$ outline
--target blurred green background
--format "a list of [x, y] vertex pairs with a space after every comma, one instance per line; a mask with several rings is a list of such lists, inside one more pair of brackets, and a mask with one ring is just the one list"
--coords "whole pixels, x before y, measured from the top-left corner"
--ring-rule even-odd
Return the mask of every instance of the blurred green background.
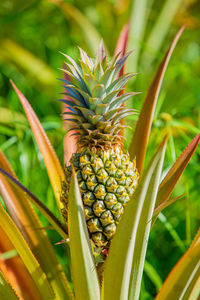
[[[78, 45], [94, 56], [102, 36], [110, 56], [112, 56], [121, 30], [126, 23], [130, 20], [130, 34], [128, 44], [128, 50], [135, 50], [128, 61], [127, 70], [133, 72], [138, 72], [137, 78], [128, 84], [128, 90], [143, 92], [139, 95], [134, 97], [134, 101], [129, 101], [128, 105], [140, 110], [143, 100], [157, 68], [175, 34], [182, 24], [188, 24], [173, 54], [164, 80], [155, 114], [148, 151], [147, 161], [167, 131], [170, 135], [165, 162], [165, 173], [190, 141], [200, 131], [200, 2], [196, 0], [167, 0], [163, 1], [143, 0], [94, 0], [44, 1], [32, 0], [27, 1], [19, 0], [1, 0], [0, 6], [0, 148], [7, 157], [22, 183], [40, 198], [55, 213], [55, 203], [47, 174], [42, 159], [19, 101], [10, 84], [9, 79], [13, 80], [30, 102], [47, 133], [63, 165], [63, 138], [65, 133], [62, 128], [61, 105], [57, 100], [62, 89], [61, 84], [56, 78], [62, 76], [58, 68], [62, 67], [63, 58], [59, 51], [66, 53], [78, 60]], [[170, 270], [188, 247], [200, 223], [200, 184], [200, 146], [196, 152], [175, 190], [172, 197], [184, 194], [174, 205], [166, 209], [157, 221], [152, 230], [148, 250], [141, 299], [153, 299], [161, 283], [166, 277]], [[130, 139], [136, 120], [131, 117], [126, 121], [133, 128], [127, 131], [126, 148]], [[63, 264], [67, 264], [64, 255], [64, 246], [55, 246]], [[53, 231], [49, 230], [49, 235], [53, 243], [58, 242], [59, 238]], [[44, 226], [48, 224], [45, 219], [41, 216]]]

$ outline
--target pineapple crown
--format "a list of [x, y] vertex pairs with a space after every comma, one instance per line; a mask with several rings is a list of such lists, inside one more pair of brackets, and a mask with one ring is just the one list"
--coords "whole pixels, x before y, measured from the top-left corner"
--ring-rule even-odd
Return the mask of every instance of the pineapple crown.
[[126, 126], [121, 123], [122, 119], [127, 116], [134, 113], [134, 109], [129, 109], [122, 105], [125, 101], [137, 93], [124, 93], [124, 86], [127, 82], [135, 74], [129, 73], [119, 76], [118, 75], [128, 57], [130, 52], [120, 58], [121, 53], [117, 54], [109, 63], [103, 41], [101, 41], [95, 61], [92, 59], [79, 47], [81, 57], [79, 66], [69, 55], [63, 54], [69, 62], [65, 62], [65, 68], [61, 69], [65, 74], [65, 79], [61, 79], [64, 83], [65, 92], [63, 93], [66, 99], [61, 100], [66, 104], [68, 119], [64, 119], [72, 122], [74, 126], [68, 130], [76, 130], [73, 135], [77, 135], [77, 140], [79, 148], [90, 147], [107, 149], [116, 145], [122, 146], [123, 142], [123, 137], [120, 132]]

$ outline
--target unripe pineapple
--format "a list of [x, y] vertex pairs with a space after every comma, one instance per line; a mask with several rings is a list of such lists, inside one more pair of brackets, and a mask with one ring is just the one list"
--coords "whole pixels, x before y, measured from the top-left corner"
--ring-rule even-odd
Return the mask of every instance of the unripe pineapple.
[[62, 100], [70, 111], [67, 114], [72, 118], [67, 118], [75, 125], [70, 130], [76, 130], [78, 150], [71, 159], [69, 166], [66, 166], [65, 171], [66, 180], [63, 184], [61, 199], [65, 206], [63, 215], [67, 217], [67, 209], [69, 186], [73, 166], [76, 172], [82, 197], [89, 234], [96, 247], [101, 248], [109, 247], [109, 242], [115, 234], [117, 225], [123, 213], [125, 205], [128, 202], [136, 187], [138, 179], [138, 174], [135, 163], [130, 161], [129, 154], [124, 152], [123, 147], [123, 138], [120, 131], [126, 126], [121, 124], [121, 120], [125, 117], [133, 113], [133, 109], [128, 109], [121, 105], [135, 93], [123, 93], [123, 88], [129, 78], [133, 76], [132, 74], [126, 74], [120, 77], [116, 78], [120, 70], [124, 64], [129, 54], [124, 55], [120, 60], [118, 54], [109, 64], [103, 42], [101, 41], [95, 62], [80, 48], [81, 61], [79, 66], [69, 57], [65, 55], [71, 64], [66, 63], [66, 69], [62, 70], [66, 73], [69, 80], [64, 80], [66, 92], [65, 95], [71, 100]]

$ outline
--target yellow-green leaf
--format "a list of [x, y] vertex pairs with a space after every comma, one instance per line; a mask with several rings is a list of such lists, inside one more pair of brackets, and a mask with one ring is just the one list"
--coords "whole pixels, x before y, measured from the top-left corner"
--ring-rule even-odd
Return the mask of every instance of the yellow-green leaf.
[[11, 80], [11, 83], [19, 98], [24, 109], [36, 140], [39, 148], [43, 157], [46, 168], [49, 176], [54, 193], [57, 201], [57, 205], [59, 209], [59, 211], [63, 207], [60, 200], [61, 184], [64, 179], [64, 173], [56, 154], [44, 130], [41, 125], [41, 124], [31, 106], [28, 101]]
[[[29, 296], [30, 300], [35, 300], [36, 297], [39, 300], [41, 300], [41, 296], [32, 278], [18, 254], [13, 257], [5, 260], [0, 257], [0, 269], [6, 277], [12, 287], [14, 287], [16, 291], [21, 292], [19, 293], [23, 296], [29, 294]], [[13, 250], [14, 248], [10, 240], [1, 227], [0, 228], [0, 254], [2, 255], [7, 252]], [[0, 294], [1, 292], [1, 287], [0, 289]]]
[[73, 172], [70, 188], [69, 197], [69, 228], [70, 248], [71, 256], [72, 272], [72, 276], [76, 300], [81, 300], [85, 299], [90, 300], [100, 300], [100, 288], [97, 274], [89, 239], [82, 202], [81, 196], [77, 179], [75, 173]]
[[19, 296], [17, 296], [16, 292], [14, 290], [8, 282], [1, 271], [0, 269], [0, 299], [5, 300], [7, 299], [12, 300], [18, 300], [20, 299]]
[[165, 0], [167, 1], [163, 1], [163, 5], [157, 18], [154, 25], [153, 24], [152, 29], [146, 41], [146, 48], [147, 50], [144, 54], [141, 61], [145, 61], [146, 65], [145, 67], [148, 69], [155, 55], [153, 57], [149, 55], [148, 55], [147, 51], [156, 54], [160, 51], [162, 45], [166, 38], [167, 34], [169, 30], [174, 17], [180, 7], [181, 3], [183, 3], [183, 0]]
[[133, 136], [129, 151], [131, 159], [136, 158], [137, 168], [140, 174], [142, 173], [143, 169], [146, 152], [152, 122], [156, 104], [161, 86], [163, 79], [169, 60], [177, 42], [183, 31], [185, 27], [182, 27], [176, 35], [169, 49], [160, 65], [158, 70], [150, 87], [140, 113]]
[[[55, 292], [58, 297], [63, 297], [67, 294], [70, 300], [72, 298], [71, 294], [71, 290], [68, 282], [62, 269], [60, 264], [59, 264], [52, 246], [45, 231], [43, 230], [37, 230], [38, 228], [42, 228], [43, 226], [36, 214], [30, 203], [33, 199], [23, 192], [20, 188], [15, 185], [13, 181], [8, 181], [4, 176], [0, 174], [0, 192], [11, 216], [20, 229], [25, 238], [28, 242], [32, 250], [40, 264], [50, 280], [52, 285]], [[2, 167], [5, 171], [17, 179], [15, 174], [2, 152], [0, 150], [0, 168]], [[60, 226], [58, 230], [63, 238], [66, 238], [67, 234]], [[48, 217], [48, 214], [45, 216]]]
[[[200, 275], [200, 242], [198, 242], [185, 253], [172, 270], [163, 285], [159, 293], [156, 298], [156, 300], [160, 300], [183, 299], [189, 299], [189, 294], [193, 293], [194, 294], [198, 294], [199, 290], [197, 290], [199, 283], [198, 279]], [[196, 300], [193, 297], [192, 300]]]
[[0, 56], [2, 56], [6, 59], [12, 62], [33, 76], [40, 83], [44, 85], [49, 86], [55, 85], [55, 79], [56, 75], [55, 75], [53, 70], [42, 61], [27, 50], [22, 47], [12, 40], [6, 38], [0, 41], [0, 45], [1, 49], [0, 52]]
[[188, 298], [188, 300], [198, 300], [200, 295], [200, 276], [199, 276], [194, 285]]
[[[28, 197], [36, 206], [43, 214], [57, 231], [58, 231], [63, 238], [67, 238], [67, 234], [66, 230], [60, 222], [55, 216], [39, 199], [31, 192], [25, 187], [16, 179], [11, 175], [1, 168], [0, 169], [0, 173], [4, 175], [13, 185], [23, 192], [25, 192]], [[15, 218], [14, 214], [13, 217], [14, 218]], [[16, 218], [16, 222], [18, 221]], [[6, 193], [8, 191], [7, 189]], [[6, 198], [5, 195], [4, 198]]]
[[[112, 299], [119, 300], [137, 299], [136, 295], [140, 289], [140, 283], [143, 269], [147, 243], [150, 229], [152, 216], [158, 188], [163, 161], [166, 143], [166, 138], [159, 148], [141, 179], [135, 193], [127, 206], [120, 222], [117, 228], [117, 232], [112, 241], [107, 260], [105, 264], [104, 278], [103, 285], [104, 283], [103, 299], [108, 300]], [[132, 290], [133, 286], [134, 288], [134, 296]]]
[[34, 256], [25, 240], [15, 224], [9, 216], [1, 204], [0, 205], [0, 225], [1, 227], [9, 237], [24, 263], [32, 277], [37, 287], [41, 294], [44, 299], [56, 299], [56, 298], [50, 285], [45, 274], [41, 268], [38, 262]]
[[128, 67], [128, 71], [131, 72], [137, 72], [137, 65], [143, 37], [145, 28], [145, 26], [147, 19], [147, 10], [149, 7], [147, 8], [147, 2], [149, 6], [149, 1], [145, 0], [133, 0], [135, 1], [130, 1], [130, 31], [129, 36], [128, 49], [129, 51], [135, 49], [134, 54], [130, 58]]

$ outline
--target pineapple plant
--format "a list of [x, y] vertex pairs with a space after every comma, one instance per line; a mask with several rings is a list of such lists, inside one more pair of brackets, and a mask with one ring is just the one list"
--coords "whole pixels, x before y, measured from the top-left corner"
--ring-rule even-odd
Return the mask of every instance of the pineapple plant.
[[101, 41], [97, 54], [96, 60], [92, 60], [81, 48], [80, 50], [81, 60], [78, 66], [73, 59], [66, 55], [65, 56], [71, 64], [66, 63], [66, 69], [63, 70], [69, 80], [64, 80], [65, 95], [70, 99], [62, 100], [67, 106], [68, 112], [65, 112], [68, 116], [67, 120], [72, 122], [72, 127], [68, 130], [75, 130], [77, 138], [77, 152], [71, 158], [70, 165], [65, 167], [65, 176], [66, 180], [63, 184], [61, 200], [64, 204], [63, 214], [66, 218], [68, 207], [68, 201], [69, 185], [73, 167], [76, 172], [82, 197], [87, 225], [91, 240], [92, 240], [97, 248], [101, 248], [108, 247], [110, 242], [116, 231], [116, 227], [120, 220], [126, 205], [133, 193], [137, 185], [139, 175], [136, 166], [136, 160], [131, 161], [128, 153], [123, 150], [123, 142], [122, 129], [126, 126], [121, 123], [124, 117], [134, 113], [134, 109], [129, 109], [123, 106], [126, 100], [136, 94], [134, 93], [124, 93], [124, 86], [128, 80], [134, 74], [126, 74], [116, 77], [127, 60], [129, 53], [119, 58], [120, 53], [109, 62], [103, 41]]
[[[53, 189], [57, 206], [67, 218], [67, 225], [61, 216], [57, 217], [38, 198], [19, 182], [11, 166], [0, 150], [0, 191], [4, 204], [0, 203], [0, 299], [59, 300], [80, 300], [84, 299], [109, 300], [138, 300], [140, 296], [142, 275], [150, 230], [159, 213], [177, 199], [169, 200], [170, 194], [200, 142], [200, 133], [191, 141], [160, 183], [167, 138], [164, 139], [143, 172], [143, 166], [154, 109], [167, 64], [174, 48], [183, 30], [183, 27], [175, 37], [159, 68], [149, 89], [140, 114], [129, 150], [130, 158], [123, 148], [122, 130], [124, 126], [120, 121], [127, 115], [134, 112], [121, 106], [131, 94], [123, 94], [123, 86], [131, 75], [127, 75], [114, 79], [126, 60], [127, 55], [119, 59], [118, 55], [109, 63], [102, 43], [100, 46], [96, 61], [91, 60], [81, 49], [81, 65], [77, 66], [69, 56], [70, 63], [64, 71], [69, 79], [64, 81], [68, 99], [62, 99], [69, 109], [68, 116], [74, 125], [71, 129], [76, 133], [78, 150], [71, 158], [70, 164], [63, 169], [43, 128], [28, 101], [15, 85], [11, 82], [22, 104], [43, 158]], [[199, 275], [200, 231], [199, 229], [190, 247], [172, 270], [156, 297], [157, 300], [183, 299], [195, 300], [199, 298]], [[70, 252], [72, 277], [66, 271], [65, 266], [61, 266], [46, 231], [32, 207], [32, 203], [39, 209], [62, 239], [67, 241]], [[91, 239], [95, 245], [96, 249], [109, 248], [108, 256], [102, 266], [102, 283], [99, 279]], [[66, 250], [64, 259], [69, 257]], [[86, 197], [90, 192], [93, 197]], [[112, 193], [111, 199], [106, 197]], [[112, 215], [112, 223], [108, 217]], [[106, 211], [106, 217], [102, 219]]]

